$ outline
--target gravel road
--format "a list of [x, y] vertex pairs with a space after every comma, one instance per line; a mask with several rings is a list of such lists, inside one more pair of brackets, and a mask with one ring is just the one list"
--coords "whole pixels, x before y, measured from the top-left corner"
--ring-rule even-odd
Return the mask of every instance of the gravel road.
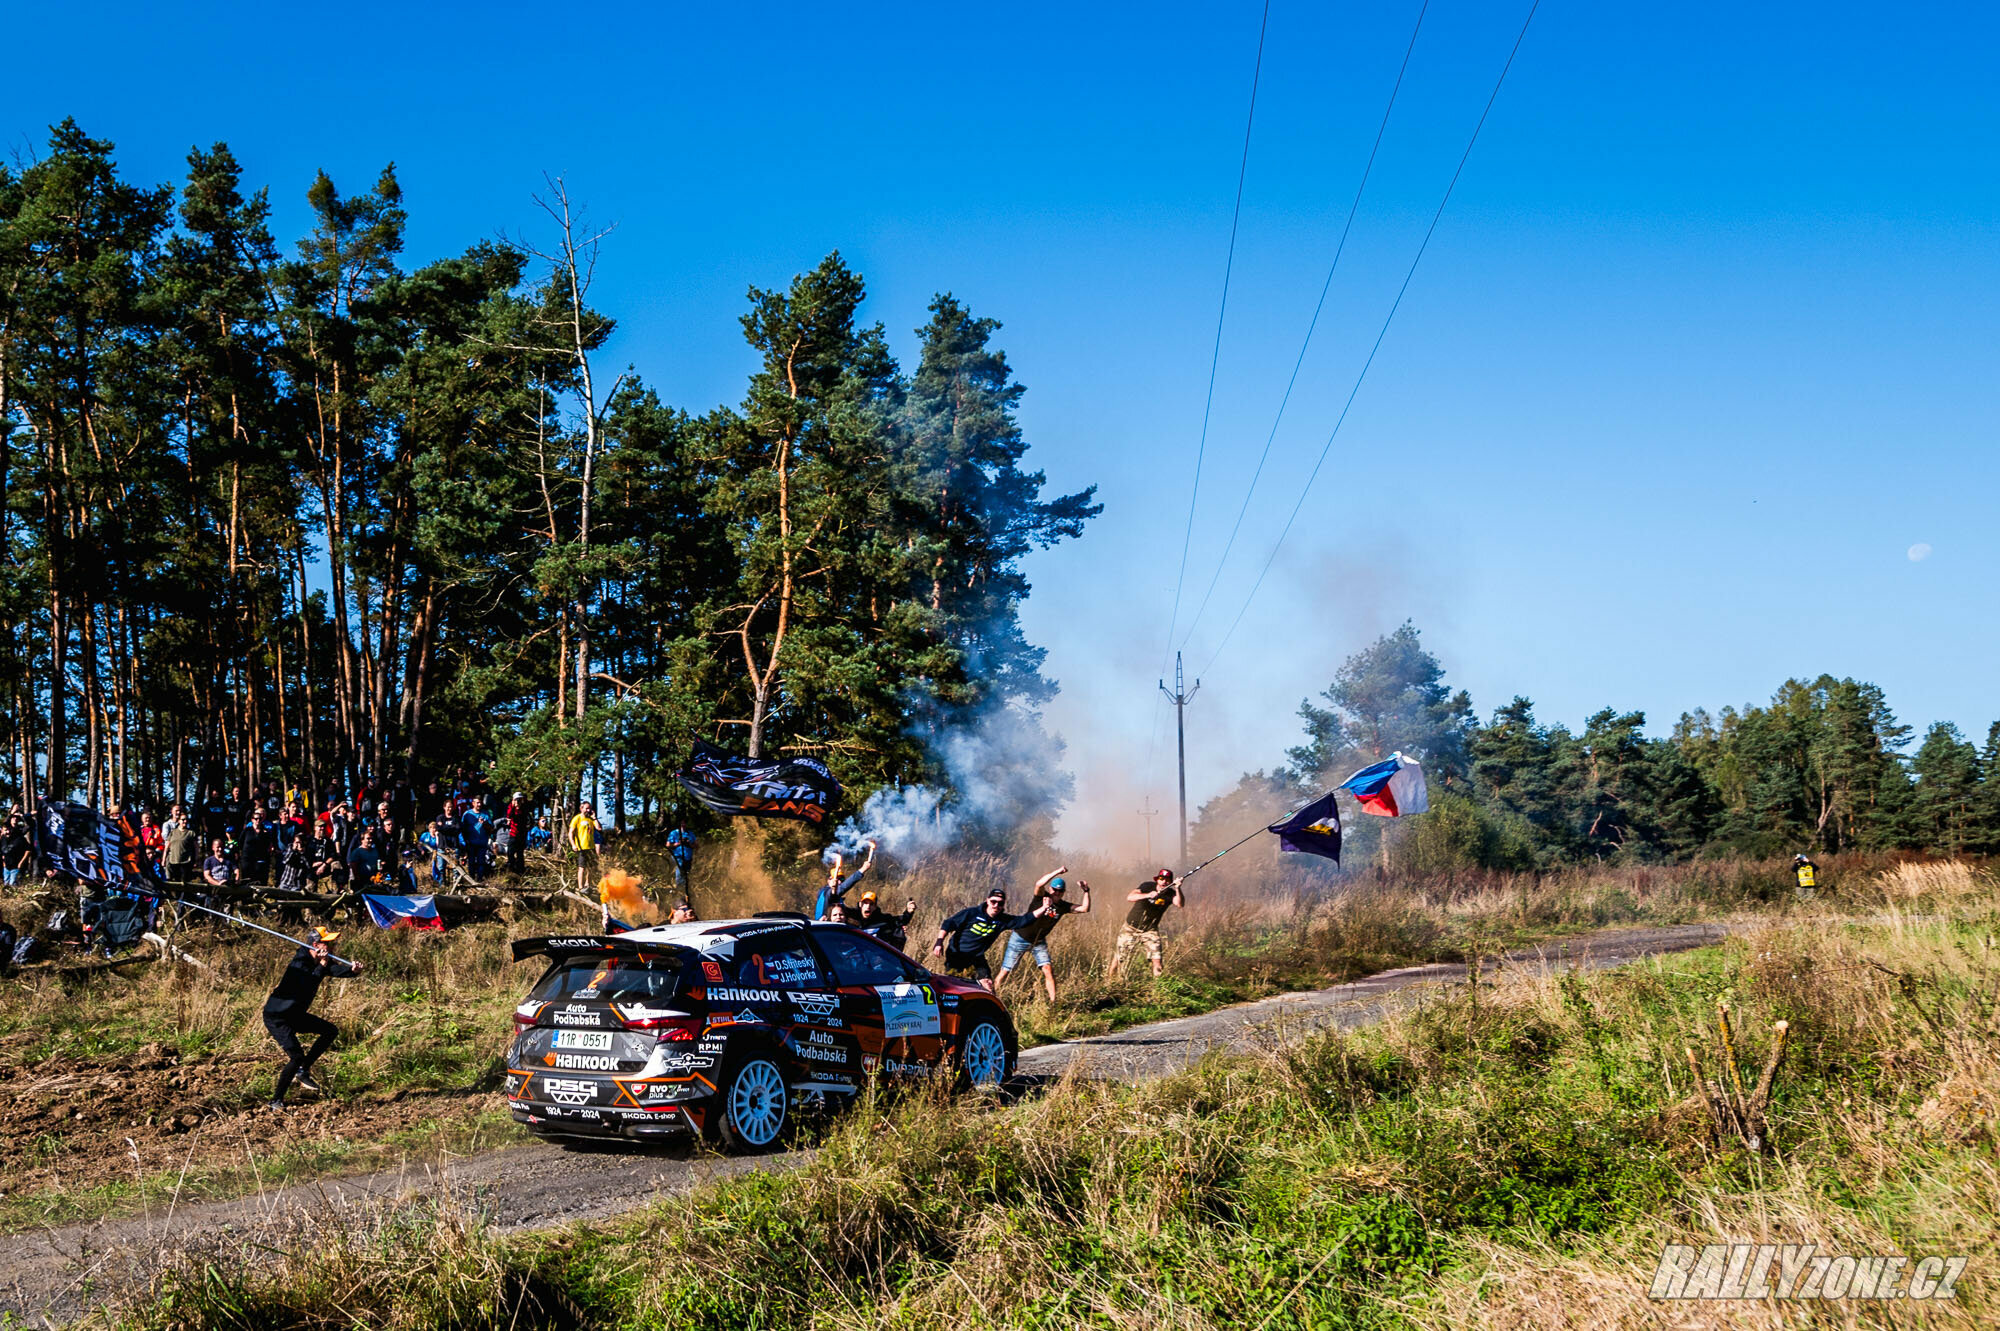
[[[233, 1201], [192, 1204], [144, 1215], [0, 1236], [0, 1307], [38, 1325], [68, 1321], [113, 1295], [143, 1287], [163, 1253], [240, 1248], [247, 1240], [276, 1245], [331, 1218], [357, 1220], [386, 1205], [448, 1198], [477, 1210], [501, 1230], [532, 1229], [611, 1216], [737, 1173], [797, 1167], [809, 1152], [731, 1159], [689, 1147], [570, 1150], [539, 1142], [453, 1159], [447, 1165], [318, 1181]], [[1212, 1051], [1248, 1049], [1260, 1031], [1297, 1032], [1325, 1026], [1353, 1027], [1373, 1022], [1413, 987], [1465, 980], [1463, 964], [1401, 968], [1322, 990], [1283, 995], [1195, 1016], [1028, 1050], [1019, 1059], [1020, 1081], [1027, 1092], [1074, 1070], [1075, 1075], [1136, 1082], [1182, 1070]], [[1487, 967], [1573, 966], [1597, 969], [1713, 943], [1727, 932], [1718, 924], [1602, 930], [1510, 954]]]

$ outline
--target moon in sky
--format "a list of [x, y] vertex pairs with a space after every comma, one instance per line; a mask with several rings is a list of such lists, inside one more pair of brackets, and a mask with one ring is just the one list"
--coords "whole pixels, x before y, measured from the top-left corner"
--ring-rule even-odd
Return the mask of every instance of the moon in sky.
[[1909, 547], [1907, 554], [1908, 559], [1912, 562], [1920, 562], [1928, 558], [1932, 552], [1932, 546], [1927, 543], [1919, 542]]

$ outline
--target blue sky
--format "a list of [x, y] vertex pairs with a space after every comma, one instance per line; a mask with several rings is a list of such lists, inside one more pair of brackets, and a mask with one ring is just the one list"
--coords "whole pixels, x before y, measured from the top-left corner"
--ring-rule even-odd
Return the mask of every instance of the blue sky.
[[[1190, 714], [1190, 793], [1207, 796], [1297, 741], [1293, 709], [1370, 637], [1411, 617], [1484, 713], [1519, 692], [1572, 726], [1601, 705], [1645, 709], [1658, 732], [1686, 708], [1763, 700], [1787, 675], [1834, 671], [1880, 682], [1906, 722], [1953, 721], [1978, 738], [2000, 711], [1996, 601], [2000, 295], [2000, 93], [1989, 69], [1996, 22], [1984, 7], [1543, 5], [1437, 234], [1299, 522], [1233, 638], [1215, 651], [1330, 429], [1527, 9], [1435, 0], [1339, 274], [1236, 550], [1186, 647], [1204, 687]], [[20, 52], [0, 93], [0, 135], [30, 152], [50, 122], [72, 113], [141, 179], [176, 179], [189, 146], [226, 139], [272, 196], [282, 237], [297, 234], [315, 169], [356, 190], [394, 159], [410, 206], [413, 262], [500, 232], [532, 233], [542, 172], [559, 172], [614, 232], [595, 296], [622, 324], [615, 350], [669, 399], [694, 409], [739, 398], [750, 360], [735, 323], [748, 284], [775, 285], [837, 247], [870, 279], [872, 311], [908, 358], [930, 294], [949, 289], [992, 318], [1023, 383], [1032, 461], [1062, 490], [1098, 483], [1106, 512], [1084, 540], [1035, 559], [1028, 623], [1064, 693], [1051, 714], [1092, 797], [1065, 826], [1076, 842], [1136, 841], [1139, 800], [1171, 801], [1171, 737], [1158, 696], [1227, 243], [1260, 6], [831, 7], [515, 6], [48, 6], [10, 19]], [[1418, 6], [1324, 7], [1274, 0], [1186, 594], [1200, 600], [1263, 444]]]

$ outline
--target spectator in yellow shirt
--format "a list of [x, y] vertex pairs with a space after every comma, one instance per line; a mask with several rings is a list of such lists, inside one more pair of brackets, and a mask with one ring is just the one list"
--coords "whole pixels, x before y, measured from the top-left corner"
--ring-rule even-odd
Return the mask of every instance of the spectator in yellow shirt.
[[578, 813], [569, 821], [567, 828], [567, 841], [575, 861], [578, 892], [587, 894], [590, 889], [589, 878], [596, 865], [596, 838], [601, 826], [594, 817], [592, 804], [586, 800], [580, 804]]

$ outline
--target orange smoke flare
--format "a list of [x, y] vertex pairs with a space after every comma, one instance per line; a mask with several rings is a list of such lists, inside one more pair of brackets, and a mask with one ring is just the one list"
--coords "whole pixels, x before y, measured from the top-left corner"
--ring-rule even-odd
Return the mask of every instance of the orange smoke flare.
[[634, 922], [653, 913], [653, 908], [640, 891], [643, 878], [615, 868], [606, 872], [600, 879], [598, 886], [599, 901], [619, 918]]

